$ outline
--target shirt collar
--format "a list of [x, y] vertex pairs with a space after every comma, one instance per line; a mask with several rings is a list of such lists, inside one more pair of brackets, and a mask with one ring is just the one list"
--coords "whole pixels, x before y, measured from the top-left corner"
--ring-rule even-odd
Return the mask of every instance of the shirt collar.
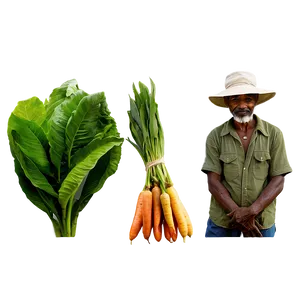
[[[268, 130], [267, 129], [264, 123], [258, 116], [254, 114], [254, 118], [256, 118], [257, 122], [255, 131], [260, 131], [263, 135], [268, 136], [269, 136]], [[224, 136], [230, 133], [231, 132], [235, 132], [235, 129], [233, 123], [233, 118], [230, 119], [230, 120], [225, 123], [222, 130], [220, 134], [220, 136]]]

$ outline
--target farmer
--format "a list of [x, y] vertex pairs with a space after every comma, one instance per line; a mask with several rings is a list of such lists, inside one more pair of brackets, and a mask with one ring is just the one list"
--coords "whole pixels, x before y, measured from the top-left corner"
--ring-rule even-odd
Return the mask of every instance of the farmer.
[[273, 237], [275, 233], [275, 220], [276, 198], [283, 190], [285, 175], [292, 171], [287, 158], [283, 136], [281, 131], [273, 125], [260, 119], [257, 115], [253, 114], [255, 106], [269, 100], [275, 96], [275, 92], [257, 88], [255, 76], [248, 72], [234, 72], [227, 76], [225, 82], [225, 90], [218, 94], [209, 97], [210, 101], [217, 106], [229, 108], [233, 118], [211, 131], [206, 140], [206, 159], [201, 170], [207, 174], [208, 182], [208, 187], [211, 194], [211, 201], [205, 237], [240, 237], [242, 232], [244, 237]]

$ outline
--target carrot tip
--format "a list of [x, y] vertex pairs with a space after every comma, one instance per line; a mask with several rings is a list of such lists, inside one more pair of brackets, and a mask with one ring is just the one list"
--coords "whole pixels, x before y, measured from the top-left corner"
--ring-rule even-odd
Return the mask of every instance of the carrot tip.
[[147, 239], [147, 240], [150, 245], [149, 239]]
[[185, 238], [187, 237], [184, 237], [183, 240], [184, 244], [185, 242]]

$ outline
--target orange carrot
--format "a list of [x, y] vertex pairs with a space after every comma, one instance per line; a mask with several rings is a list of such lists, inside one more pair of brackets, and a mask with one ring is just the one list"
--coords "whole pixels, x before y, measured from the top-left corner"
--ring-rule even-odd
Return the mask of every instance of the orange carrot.
[[135, 213], [131, 227], [129, 235], [129, 237], [132, 244], [132, 240], [136, 238], [141, 228], [142, 228], [143, 222], [142, 206], [143, 202], [143, 193], [142, 191], [139, 195], [137, 202]]
[[136, 215], [137, 202], [138, 202], [137, 200], [139, 196], [141, 191], [139, 190], [141, 189], [138, 189], [135, 194], [134, 202], [133, 203], [133, 207], [132, 209], [130, 218], [129, 223], [127, 227], [126, 236], [127, 241], [128, 239], [128, 235], [130, 231], [131, 226], [134, 219], [135, 213]]
[[152, 190], [153, 210], [153, 231], [155, 239], [159, 242], [161, 240], [162, 236], [162, 211], [160, 199], [161, 191], [159, 187], [160, 186], [155, 186]]
[[175, 229], [172, 215], [172, 211], [170, 201], [170, 195], [169, 197], [168, 193], [162, 193], [160, 197], [160, 199], [163, 211], [164, 218], [168, 226], [171, 231]]
[[187, 222], [184, 215], [181, 204], [179, 203], [181, 202], [177, 193], [174, 187], [172, 186], [168, 188], [167, 189], [167, 193], [169, 194], [170, 198], [171, 206], [172, 210], [174, 213], [176, 220], [178, 224], [178, 228], [181, 235], [182, 235], [184, 243], [188, 232]]
[[143, 233], [144, 237], [148, 242], [149, 244], [149, 238], [151, 233], [152, 225], [152, 192], [148, 190], [144, 190], [146, 191], [143, 191], [143, 203], [142, 207], [143, 215]]
[[171, 243], [172, 243], [170, 229], [165, 219], [163, 221], [164, 235], [167, 240]]

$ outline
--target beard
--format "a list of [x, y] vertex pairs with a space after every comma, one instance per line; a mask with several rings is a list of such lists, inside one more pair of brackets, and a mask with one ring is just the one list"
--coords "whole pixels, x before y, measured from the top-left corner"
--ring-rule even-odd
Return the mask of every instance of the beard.
[[[237, 109], [233, 111], [232, 114], [234, 118], [234, 120], [240, 123], [249, 123], [253, 118], [253, 110], [252, 113], [249, 109], [239, 110], [241, 109]], [[238, 113], [239, 113], [241, 112], [245, 113], [245, 115], [239, 116]]]

